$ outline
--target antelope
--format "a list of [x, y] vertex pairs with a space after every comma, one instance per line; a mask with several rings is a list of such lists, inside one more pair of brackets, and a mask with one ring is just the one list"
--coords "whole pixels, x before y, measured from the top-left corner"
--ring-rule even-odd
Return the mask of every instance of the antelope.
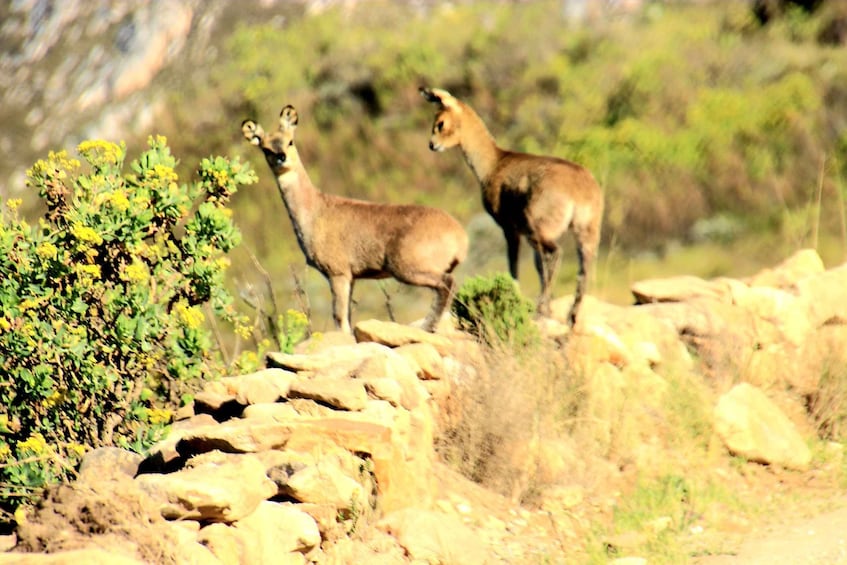
[[242, 133], [249, 142], [261, 149], [273, 174], [307, 264], [317, 270], [328, 280], [332, 296], [332, 310], [335, 327], [350, 334], [352, 293], [355, 280], [392, 277], [403, 283], [434, 289], [436, 295], [422, 328], [434, 332], [454, 293], [456, 285], [452, 272], [466, 258], [468, 245], [467, 233], [457, 220], [444, 211], [419, 205], [397, 205], [368, 202], [321, 192], [313, 185], [301, 160], [294, 142], [294, 133], [299, 120], [295, 107], [288, 105], [281, 110], [278, 130], [267, 135], [260, 125], [251, 120], [242, 122]]
[[426, 100], [438, 105], [432, 128], [429, 148], [438, 152], [458, 145], [467, 163], [480, 183], [484, 208], [500, 226], [506, 239], [509, 268], [512, 277], [518, 281], [518, 264], [521, 235], [526, 237], [535, 254], [535, 266], [542, 284], [537, 306], [539, 314], [549, 316], [551, 289], [560, 260], [559, 240], [565, 232], [571, 231], [575, 238], [579, 266], [575, 296], [567, 318], [569, 326], [574, 327], [585, 290], [587, 272], [595, 257], [599, 241], [604, 202], [602, 192], [591, 173], [582, 166], [560, 158], [515, 152], [500, 148], [480, 117], [472, 108], [443, 89], [420, 88], [420, 92]]

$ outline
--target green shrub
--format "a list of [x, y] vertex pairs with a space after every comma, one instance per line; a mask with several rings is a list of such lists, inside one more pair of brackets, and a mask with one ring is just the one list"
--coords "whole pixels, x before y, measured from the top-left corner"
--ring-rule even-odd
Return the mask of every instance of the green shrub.
[[510, 344], [521, 347], [537, 342], [539, 337], [538, 331], [533, 321], [534, 307], [532, 302], [521, 295], [517, 284], [510, 276], [500, 273], [492, 277], [478, 276], [466, 280], [457, 293], [452, 306], [453, 313], [457, 316], [460, 329], [475, 335], [491, 345], [498, 343]]
[[225, 255], [241, 240], [226, 204], [239, 185], [255, 182], [255, 175], [246, 165], [219, 157], [202, 160], [195, 183], [178, 185], [176, 163], [163, 137], [148, 139], [149, 148], [124, 171], [125, 146], [103, 141], [85, 141], [77, 147], [84, 164], [63, 152], [51, 154], [28, 170], [28, 185], [42, 197], [47, 213], [32, 227], [16, 213], [21, 201], [9, 200], [0, 211], [0, 445], [0, 506], [8, 511], [41, 486], [64, 476], [88, 446], [119, 445], [139, 450], [159, 438], [171, 418], [169, 410], [200, 378], [219, 375], [225, 368], [206, 323], [208, 314], [234, 324], [242, 334], [247, 330], [233, 309], [232, 299], [222, 284], [229, 261]]

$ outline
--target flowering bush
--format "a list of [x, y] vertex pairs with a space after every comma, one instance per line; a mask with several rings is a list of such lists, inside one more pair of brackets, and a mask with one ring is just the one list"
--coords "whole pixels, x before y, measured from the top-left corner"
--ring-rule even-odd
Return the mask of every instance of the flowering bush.
[[159, 438], [172, 417], [169, 410], [198, 378], [220, 374], [225, 369], [206, 323], [208, 315], [233, 323], [237, 332], [245, 329], [222, 282], [229, 263], [226, 254], [241, 240], [226, 204], [239, 185], [255, 182], [255, 175], [248, 165], [218, 157], [201, 161], [198, 182], [179, 185], [175, 161], [163, 137], [149, 138], [148, 149], [124, 171], [125, 146], [103, 141], [86, 141], [77, 146], [82, 162], [61, 151], [39, 161], [28, 171], [28, 186], [38, 191], [47, 211], [34, 227], [18, 216], [19, 199], [0, 203], [0, 459], [0, 506], [8, 511], [44, 484], [65, 476], [88, 446], [117, 445], [140, 449]]

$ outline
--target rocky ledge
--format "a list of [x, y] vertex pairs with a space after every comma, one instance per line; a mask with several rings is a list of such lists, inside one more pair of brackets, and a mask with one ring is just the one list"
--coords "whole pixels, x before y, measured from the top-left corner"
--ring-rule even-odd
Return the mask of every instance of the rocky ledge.
[[[270, 353], [265, 370], [209, 383], [174, 425], [172, 433], [144, 457], [112, 447], [87, 453], [76, 481], [51, 490], [42, 504], [19, 526], [0, 562], [31, 563], [455, 563], [505, 563], [533, 559], [565, 559], [567, 541], [579, 535], [570, 510], [589, 501], [590, 492], [560, 482], [580, 453], [567, 454], [568, 442], [535, 441], [523, 454], [533, 468], [547, 473], [540, 504], [533, 511], [515, 506], [506, 517], [473, 515], [466, 499], [444, 490], [445, 467], [438, 461], [433, 443], [451, 410], [451, 390], [480, 372], [481, 346], [445, 322], [438, 334], [372, 319], [358, 323], [353, 336], [329, 332], [300, 344], [294, 354]], [[847, 338], [847, 265], [826, 270], [816, 253], [805, 249], [774, 268], [744, 280], [683, 277], [639, 282], [633, 288], [636, 305], [616, 306], [588, 297], [579, 329], [569, 334], [563, 323], [570, 299], [555, 301], [553, 318], [538, 323], [572, 368], [585, 376], [587, 415], [601, 423], [630, 417], [645, 422], [626, 437], [616, 438], [615, 449], [637, 465], [648, 465], [667, 454], [655, 447], [663, 430], [650, 419], [661, 415], [669, 371], [697, 371], [715, 393], [712, 435], [724, 450], [751, 460], [801, 471], [809, 467], [811, 458], [806, 441], [814, 432], [802, 408], [817, 391], [823, 363], [844, 361]], [[535, 518], [557, 526], [545, 543], [533, 538]], [[596, 443], [613, 441], [598, 432]], [[468, 497], [475, 485], [462, 487]]]

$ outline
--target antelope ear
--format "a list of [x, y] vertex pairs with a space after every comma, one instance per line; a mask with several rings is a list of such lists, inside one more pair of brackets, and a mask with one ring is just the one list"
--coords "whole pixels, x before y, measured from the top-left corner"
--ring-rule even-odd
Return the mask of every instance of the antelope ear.
[[251, 143], [257, 146], [261, 144], [264, 134], [262, 127], [251, 120], [245, 120], [242, 124], [242, 132], [245, 138]]
[[419, 91], [424, 98], [429, 102], [438, 104], [443, 108], [447, 108], [458, 109], [458, 100], [447, 91], [439, 88], [434, 88], [420, 87]]
[[293, 129], [296, 127], [299, 121], [298, 115], [296, 109], [291, 105], [287, 105], [281, 110], [280, 117], [280, 129], [284, 130]]

